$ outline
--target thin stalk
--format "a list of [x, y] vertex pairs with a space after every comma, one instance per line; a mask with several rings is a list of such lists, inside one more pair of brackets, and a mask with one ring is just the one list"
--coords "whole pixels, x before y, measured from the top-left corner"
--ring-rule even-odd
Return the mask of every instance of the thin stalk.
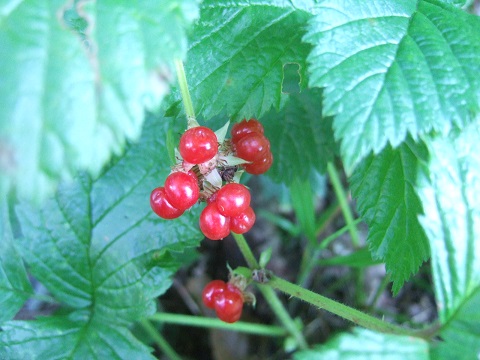
[[[348, 226], [353, 246], [357, 250], [360, 246], [360, 241], [356, 225], [354, 223], [353, 215], [349, 205], [348, 200], [337, 170], [333, 164], [330, 161], [327, 165], [327, 170], [342, 211], [347, 226]], [[363, 288], [364, 280], [364, 272], [360, 269], [354, 269], [355, 277], [356, 290], [355, 295], [357, 305], [362, 305], [365, 301], [365, 296]]]
[[226, 323], [218, 319], [204, 317], [202, 316], [196, 316], [180, 314], [162, 313], [157, 313], [148, 318], [152, 321], [163, 323], [176, 324], [176, 325], [209, 328], [234, 331], [263, 336], [270, 336], [274, 337], [279, 336], [284, 336], [288, 333], [282, 327], [261, 324], [242, 322]]
[[351, 236], [353, 245], [356, 248], [360, 247], [360, 242], [359, 237], [356, 226], [355, 226], [352, 212], [348, 203], [347, 196], [344, 190], [341, 182], [340, 177], [334, 165], [330, 161], [327, 165], [327, 169], [329, 176], [340, 206]]
[[318, 294], [294, 284], [273, 275], [268, 284], [272, 287], [281, 291], [291, 296], [307, 302], [319, 308], [326, 310], [365, 328], [375, 331], [399, 335], [418, 336], [423, 337], [421, 333], [392, 324], [388, 323], [350, 307], [342, 304]]
[[[295, 339], [298, 346], [302, 349], [308, 348], [308, 345], [303, 335], [292, 318], [279, 299], [272, 287], [259, 285], [258, 287], [263, 296], [277, 317], [285, 328]], [[248, 265], [252, 269], [258, 269], [261, 268], [243, 235], [231, 232], [238, 246]]]
[[[330, 243], [349, 230], [349, 226], [345, 226], [338, 230], [327, 237], [313, 250], [313, 254], [310, 259], [306, 264], [298, 278], [298, 283], [304, 285], [309, 275], [312, 270], [317, 264], [317, 260], [321, 253]], [[360, 219], [356, 219], [353, 223], [355, 226], [362, 221]]]
[[383, 278], [381, 283], [377, 289], [375, 294], [368, 308], [370, 310], [376, 307], [378, 301], [381, 295], [385, 290], [387, 286], [390, 281], [390, 274], [388, 274]]
[[196, 121], [194, 109], [190, 94], [183, 64], [182, 60], [176, 58], [175, 64], [178, 82], [182, 98], [182, 99], [189, 126], [191, 123], [199, 125]]
[[181, 356], [175, 351], [161, 334], [152, 325], [147, 319], [142, 319], [140, 323], [149, 336], [153, 339], [162, 352], [171, 360], [182, 360]]

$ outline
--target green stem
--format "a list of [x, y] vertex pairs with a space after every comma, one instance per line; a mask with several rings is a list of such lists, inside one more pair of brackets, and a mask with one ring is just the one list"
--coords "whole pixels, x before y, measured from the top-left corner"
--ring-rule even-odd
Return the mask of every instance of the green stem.
[[352, 242], [355, 248], [360, 247], [360, 242], [358, 233], [355, 225], [354, 220], [347, 198], [347, 196], [344, 190], [338, 173], [334, 165], [330, 161], [327, 165], [327, 170], [332, 184], [341, 208], [352, 239]]
[[242, 254], [246, 261], [248, 266], [252, 269], [258, 269], [260, 268], [259, 264], [256, 259], [247, 242], [244, 236], [240, 234], [238, 234], [231, 232], [231, 233], [237, 244]]
[[285, 336], [286, 332], [282, 327], [242, 322], [231, 323], [226, 323], [218, 319], [204, 317], [202, 316], [196, 316], [180, 314], [162, 313], [157, 313], [148, 318], [152, 321], [186, 326], [210, 328], [234, 331], [258, 335], [269, 336], [275, 337], [276, 336]]
[[199, 126], [196, 120], [195, 115], [194, 109], [189, 90], [184, 68], [182, 60], [176, 58], [175, 64], [177, 75], [178, 83], [180, 90], [182, 98], [183, 103], [187, 117], [189, 128], [191, 125], [195, 126]]
[[376, 331], [400, 335], [415, 336], [422, 335], [410, 329], [406, 329], [396, 325], [388, 323], [350, 307], [342, 304], [294, 284], [273, 275], [268, 284], [272, 287], [281, 291], [291, 296], [296, 297], [317, 307], [326, 310], [365, 328]]
[[[308, 347], [306, 340], [294, 321], [290, 316], [288, 312], [285, 308], [272, 288], [268, 286], [259, 286], [259, 290], [277, 317], [281, 322], [285, 328], [295, 339], [300, 348], [305, 349]], [[258, 269], [261, 268], [243, 235], [237, 234], [231, 232], [238, 246], [248, 265], [252, 269]]]
[[[329, 244], [340, 236], [347, 231], [349, 231], [349, 226], [345, 226], [330, 235], [320, 242], [320, 243], [313, 251], [313, 255], [309, 257], [309, 261], [305, 263], [305, 264], [298, 279], [298, 283], [304, 285], [309, 275], [312, 270], [317, 264], [317, 260], [321, 253]], [[353, 223], [355, 226], [362, 221], [360, 219], [356, 219]], [[311, 248], [309, 252], [311, 252]]]
[[146, 318], [140, 321], [143, 328], [154, 341], [164, 354], [171, 360], [182, 360], [181, 356], [175, 351], [161, 334], [152, 325]]

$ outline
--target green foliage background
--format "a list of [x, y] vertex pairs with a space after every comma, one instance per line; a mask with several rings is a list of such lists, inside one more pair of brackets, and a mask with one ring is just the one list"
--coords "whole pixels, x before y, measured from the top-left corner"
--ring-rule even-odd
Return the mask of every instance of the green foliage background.
[[[443, 342], [428, 344], [420, 340], [407, 349], [414, 358], [428, 357], [427, 348], [435, 359], [474, 356], [480, 352], [479, 306], [480, 290], [480, 205], [477, 200], [480, 189], [480, 77], [480, 19], [462, 10], [467, 2], [434, 0], [322, 1], [177, 1], [76, 1], [70, 9], [63, 1], [5, 0], [0, 3], [0, 189], [1, 206], [0, 281], [1, 316], [0, 358], [151, 358], [150, 350], [131, 335], [127, 326], [155, 311], [154, 299], [170, 286], [170, 277], [182, 264], [174, 254], [201, 241], [194, 213], [173, 222], [163, 222], [150, 213], [147, 199], [151, 189], [163, 182], [168, 172], [167, 134], [180, 133], [184, 127], [179, 93], [175, 86], [173, 60], [183, 59], [195, 109], [200, 119], [220, 118], [235, 120], [255, 116], [264, 123], [276, 162], [267, 176], [290, 185], [308, 176], [312, 169], [325, 173], [326, 164], [338, 156], [345, 167], [360, 216], [369, 226], [368, 246], [374, 259], [384, 261], [396, 293], [426, 259], [431, 258]], [[33, 296], [23, 263], [70, 312], [34, 321], [10, 321], [27, 298]], [[406, 351], [404, 338], [356, 331], [333, 339], [328, 348], [313, 350], [313, 358], [324, 351], [349, 352], [370, 359], [373, 350], [358, 345], [367, 339], [378, 345], [378, 354]], [[298, 94], [283, 92], [285, 65], [298, 64]], [[310, 355], [298, 353], [298, 359], [308, 359]]]

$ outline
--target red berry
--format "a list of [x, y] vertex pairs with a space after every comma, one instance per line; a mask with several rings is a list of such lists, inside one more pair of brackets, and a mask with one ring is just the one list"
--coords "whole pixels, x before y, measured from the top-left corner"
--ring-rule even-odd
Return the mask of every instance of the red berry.
[[219, 211], [222, 215], [230, 217], [239, 215], [242, 212], [250, 205], [251, 196], [249, 191], [244, 185], [236, 183], [229, 183], [224, 186], [217, 192], [216, 201], [217, 206]]
[[226, 284], [224, 281], [220, 280], [213, 280], [207, 284], [203, 290], [202, 295], [202, 299], [205, 305], [209, 308], [213, 309], [215, 306], [215, 299], [218, 294], [224, 292], [226, 289]]
[[198, 201], [200, 192], [197, 179], [194, 173], [190, 171], [189, 173], [179, 172], [170, 173], [165, 182], [165, 192], [167, 200], [176, 208], [181, 210], [185, 210], [191, 207]]
[[256, 217], [254, 212], [251, 207], [247, 207], [242, 213], [230, 219], [230, 230], [237, 234], [242, 234], [250, 230], [253, 226], [255, 222]]
[[232, 140], [233, 143], [237, 143], [241, 138], [250, 133], [255, 132], [262, 134], [264, 133], [264, 129], [262, 124], [257, 120], [253, 118], [249, 120], [244, 119], [239, 123], [234, 124], [231, 130]]
[[150, 198], [150, 204], [153, 211], [159, 216], [165, 219], [173, 219], [178, 217], [182, 215], [184, 211], [176, 208], [169, 203], [165, 195], [165, 191], [164, 187], [159, 187], [154, 189], [151, 193]]
[[214, 132], [209, 128], [202, 126], [198, 126], [187, 130], [181, 137], [179, 145], [179, 151], [183, 159], [187, 162], [193, 164], [198, 164], [203, 163], [213, 158], [218, 153], [218, 141]]
[[225, 322], [230, 323], [237, 322], [240, 318], [242, 313], [244, 300], [241, 291], [237, 288], [230, 284], [227, 284], [227, 289], [220, 293], [215, 297], [215, 310], [218, 318]]
[[222, 215], [219, 211], [217, 207], [216, 203], [209, 203], [204, 209], [200, 215], [199, 223], [202, 233], [208, 238], [212, 240], [219, 240], [224, 238], [229, 235], [230, 227], [230, 218]]
[[270, 144], [267, 138], [261, 134], [257, 133], [250, 133], [241, 138], [235, 145], [236, 154], [240, 158], [245, 160], [249, 162], [254, 162], [263, 158], [264, 158], [266, 153], [270, 151]]
[[259, 175], [264, 173], [269, 170], [273, 162], [273, 156], [272, 154], [269, 150], [265, 155], [265, 157], [264, 157], [259, 160], [252, 162], [254, 163], [244, 164], [243, 166], [246, 172], [247, 172], [254, 175]]

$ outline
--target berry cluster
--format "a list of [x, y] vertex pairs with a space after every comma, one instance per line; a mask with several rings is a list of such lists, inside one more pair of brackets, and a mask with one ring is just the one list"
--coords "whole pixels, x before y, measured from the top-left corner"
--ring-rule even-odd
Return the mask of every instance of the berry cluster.
[[[270, 148], [270, 143], [264, 134], [264, 128], [256, 119], [244, 120], [232, 126], [231, 139], [224, 139], [227, 125], [216, 133], [206, 127], [195, 124], [182, 134], [177, 155], [177, 163], [165, 181], [164, 186], [155, 188], [151, 193], [150, 202], [153, 211], [159, 216], [165, 219], [175, 219], [198, 202], [203, 200], [207, 205], [200, 214], [199, 225], [202, 232], [210, 240], [219, 240], [224, 238], [231, 232], [242, 234], [250, 230], [256, 221], [255, 213], [250, 206], [251, 196], [249, 190], [238, 182], [243, 171], [256, 175], [264, 173], [270, 168], [273, 158]], [[228, 283], [217, 279], [211, 282], [203, 289], [202, 300], [207, 307], [215, 310], [218, 317], [225, 322], [232, 323], [240, 319], [244, 302], [254, 302], [253, 294], [243, 291], [246, 285], [243, 277], [232, 276]]]
[[221, 280], [214, 280], [206, 285], [202, 293], [202, 298], [205, 305], [209, 308], [214, 309], [219, 319], [225, 322], [230, 323], [237, 322], [240, 318], [242, 313], [244, 300], [243, 292], [238, 287], [231, 283], [226, 283]]
[[264, 128], [256, 119], [244, 120], [231, 127], [232, 140], [218, 139], [216, 133], [204, 126], [194, 126], [185, 131], [181, 137], [178, 150], [177, 163], [167, 178], [163, 187], [158, 187], [153, 190], [150, 197], [150, 203], [153, 210], [157, 215], [165, 219], [172, 219], [177, 218], [199, 201], [205, 201], [207, 204], [200, 216], [199, 223], [201, 230], [206, 237], [212, 240], [220, 240], [227, 236], [231, 231], [242, 234], [250, 230], [255, 222], [255, 214], [250, 205], [251, 196], [248, 189], [238, 181], [243, 169], [252, 174], [260, 174], [266, 172], [270, 167], [273, 160], [268, 139], [264, 135]]
[[264, 128], [257, 120], [251, 119], [247, 121], [244, 119], [243, 121], [234, 125], [231, 130], [233, 147], [238, 157], [249, 162], [243, 166], [248, 173], [257, 175], [265, 173], [271, 166], [273, 161], [273, 156], [270, 150], [270, 143], [264, 135]]

